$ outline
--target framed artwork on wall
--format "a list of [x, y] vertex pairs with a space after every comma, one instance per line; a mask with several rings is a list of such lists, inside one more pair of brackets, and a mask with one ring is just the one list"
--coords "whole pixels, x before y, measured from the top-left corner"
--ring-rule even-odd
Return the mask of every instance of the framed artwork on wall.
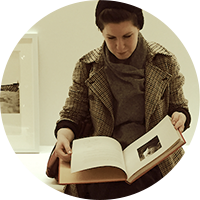
[[7, 63], [2, 80], [1, 85], [0, 97], [1, 113], [2, 120], [5, 131], [9, 141], [13, 149], [17, 153], [39, 153], [39, 97], [38, 74], [38, 37], [36, 33], [32, 34], [25, 34], [18, 43], [12, 53]]

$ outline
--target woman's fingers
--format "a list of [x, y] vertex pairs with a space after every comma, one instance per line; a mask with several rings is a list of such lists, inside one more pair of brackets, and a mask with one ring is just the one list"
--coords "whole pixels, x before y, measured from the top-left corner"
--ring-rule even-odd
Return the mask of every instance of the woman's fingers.
[[67, 154], [63, 154], [62, 151], [58, 156], [59, 158], [66, 162], [70, 162], [71, 160], [71, 155]]
[[182, 133], [183, 132], [185, 127], [184, 126], [183, 124], [182, 126], [178, 128], [179, 132]]
[[182, 133], [184, 130], [184, 126], [186, 119], [186, 117], [183, 113], [179, 112], [174, 112], [172, 115], [172, 124], [174, 125], [175, 129], [180, 131]]
[[71, 156], [72, 152], [70, 145], [70, 141], [71, 143], [74, 137], [74, 134], [72, 130], [68, 128], [61, 128], [57, 133], [57, 142], [55, 150], [56, 156], [67, 162], [69, 162], [71, 160]]
[[64, 143], [66, 142], [57, 142], [57, 144], [55, 150], [56, 156], [67, 162], [68, 162], [72, 159], [71, 158], [72, 151], [69, 145], [67, 143], [69, 142]]

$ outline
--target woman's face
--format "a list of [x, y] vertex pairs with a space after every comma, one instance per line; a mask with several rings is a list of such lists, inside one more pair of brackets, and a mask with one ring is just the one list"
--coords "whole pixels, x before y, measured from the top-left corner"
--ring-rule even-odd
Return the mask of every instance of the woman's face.
[[105, 40], [107, 46], [111, 53], [112, 52], [118, 59], [123, 60], [129, 58], [136, 48], [138, 40], [138, 37], [139, 29], [133, 25], [131, 21], [123, 21], [125, 22], [117, 23], [109, 23], [105, 25], [103, 30], [102, 33], [103, 36]]

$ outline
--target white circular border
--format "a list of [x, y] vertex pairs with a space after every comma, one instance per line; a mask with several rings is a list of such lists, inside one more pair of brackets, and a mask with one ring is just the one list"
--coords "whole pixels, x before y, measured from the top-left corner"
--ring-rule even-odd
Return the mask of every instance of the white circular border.
[[[60, 8], [81, 1], [61, 0], [57, 1], [37, 0], [33, 1], [21, 0], [8, 0], [1, 2], [0, 11], [1, 33], [0, 42], [1, 46], [0, 51], [0, 60], [1, 64], [0, 71], [1, 81], [4, 70], [11, 53], [19, 40], [26, 32], [33, 25], [47, 15]], [[195, 0], [181, 2], [172, 0], [164, 1], [154, 0], [150, 1], [146, 0], [141, 1], [135, 0], [134, 5], [142, 8], [148, 12], [151, 13], [163, 22], [178, 36], [186, 48], [193, 62], [199, 79], [200, 79], [200, 74], [199, 65], [200, 67], [199, 50], [200, 42], [199, 38], [200, 32], [198, 26], [200, 17], [199, 10], [199, 2]], [[2, 123], [0, 123], [1, 132], [0, 136], [1, 146], [0, 144], [1, 160], [0, 168], [1, 176], [1, 192], [0, 197], [10, 199], [15, 198], [23, 200], [27, 199], [40, 199], [44, 198], [57, 199], [66, 199], [66, 195], [56, 191], [41, 182], [30, 173], [22, 164], [15, 155], [8, 141], [4, 131]], [[133, 199], [161, 199], [165, 200], [172, 199], [197, 199], [200, 197], [199, 190], [200, 168], [198, 143], [200, 130], [200, 122], [198, 122], [194, 137], [186, 154], [179, 165], [162, 180], [154, 186], [138, 194], [134, 195]], [[131, 1], [126, 1], [123, 1], [131, 4]], [[123, 199], [131, 199], [131, 196]], [[74, 199], [72, 196], [70, 199]]]

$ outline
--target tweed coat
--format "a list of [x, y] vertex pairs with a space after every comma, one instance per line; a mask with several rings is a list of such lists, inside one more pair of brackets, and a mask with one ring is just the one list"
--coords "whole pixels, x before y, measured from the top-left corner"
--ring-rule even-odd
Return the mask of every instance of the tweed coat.
[[[101, 135], [112, 136], [114, 128], [113, 99], [106, 77], [104, 70], [106, 66], [103, 57], [103, 49], [104, 43], [101, 47], [90, 52], [81, 58], [76, 65], [73, 75], [73, 83], [69, 90], [69, 96], [67, 99], [62, 111], [60, 113], [60, 118], [57, 123], [63, 120], [67, 120], [77, 124], [88, 115], [90, 115], [94, 128], [94, 133], [91, 135]], [[150, 43], [146, 42], [148, 51], [145, 66], [145, 121], [146, 133], [150, 130], [167, 115], [171, 115], [178, 108], [188, 109], [188, 103], [183, 94], [182, 86], [184, 83], [184, 78], [180, 72], [179, 73], [180, 68], [174, 55], [166, 49], [157, 43]], [[173, 167], [174, 167], [184, 154], [183, 148], [181, 148], [167, 158], [158, 165], [164, 177]]]

